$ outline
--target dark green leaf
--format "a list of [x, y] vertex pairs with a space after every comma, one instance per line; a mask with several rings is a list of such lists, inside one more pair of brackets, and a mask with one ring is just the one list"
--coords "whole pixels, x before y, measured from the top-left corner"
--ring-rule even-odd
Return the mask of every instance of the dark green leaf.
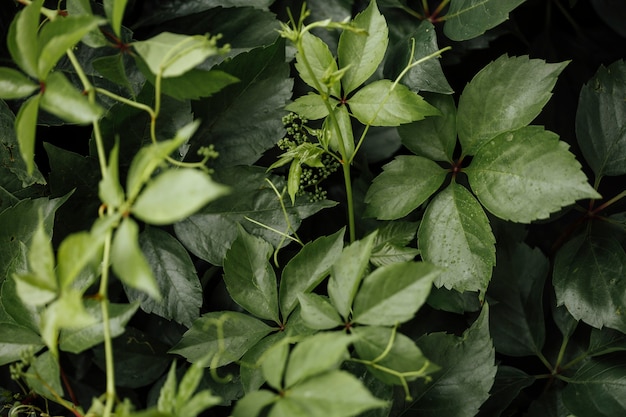
[[603, 359], [591, 359], [578, 369], [575, 375], [568, 380], [568, 384], [563, 393], [563, 401], [568, 410], [576, 415], [585, 416], [611, 417], [622, 415], [626, 407], [626, 361], [624, 357], [614, 356]]
[[352, 304], [360, 284], [369, 266], [369, 260], [373, 247], [374, 240], [377, 232], [374, 232], [366, 237], [347, 246], [332, 266], [331, 271], [331, 277], [328, 283], [328, 294], [332, 303], [344, 319], [348, 318], [352, 309]]
[[618, 351], [622, 351], [626, 350], [626, 334], [618, 331], [607, 328], [600, 329], [592, 328], [587, 354], [590, 356], [598, 356]]
[[589, 198], [600, 198], [599, 194], [590, 186], [580, 164], [568, 150], [568, 144], [559, 140], [557, 135], [538, 126], [529, 126], [514, 131], [501, 134], [489, 141], [478, 150], [470, 166], [466, 170], [472, 190], [479, 200], [491, 213], [505, 220], [528, 223], [534, 220], [547, 218], [550, 214], [580, 199]]
[[568, 63], [548, 64], [541, 60], [530, 59], [526, 56], [510, 57], [504, 55], [483, 68], [464, 89], [458, 102], [457, 125], [459, 138], [463, 147], [463, 154], [472, 155], [489, 140], [503, 132], [514, 130], [529, 124], [540, 112], [551, 96], [551, 91], [555, 84], [558, 76]]
[[479, 203], [465, 187], [456, 183], [452, 183], [432, 200], [426, 210], [418, 232], [418, 244], [423, 259], [441, 267], [443, 271], [435, 280], [435, 285], [439, 287], [444, 286], [448, 289], [453, 288], [460, 292], [477, 290], [484, 293], [487, 287], [492, 274], [492, 269], [495, 263], [495, 241], [488, 219]]
[[543, 305], [543, 296], [544, 284], [549, 268], [549, 261], [538, 248], [532, 249], [524, 243], [502, 242], [498, 240], [499, 245], [496, 255], [496, 265], [487, 295], [491, 308], [491, 313], [490, 323], [495, 346], [498, 352], [512, 356], [529, 356], [538, 354], [542, 351], [545, 339], [545, 331]]
[[[275, 369], [269, 370], [265, 369], [261, 366], [266, 352], [274, 347], [283, 344], [287, 332], [278, 332], [269, 335], [261, 340], [249, 349], [242, 357], [240, 361], [240, 378], [243, 392], [246, 393], [246, 396], [258, 390], [269, 380], [266, 375], [268, 371], [274, 374], [274, 378], [279, 379], [275, 374], [280, 374], [280, 382], [275, 385], [281, 385], [286, 363], [281, 364], [282, 369]], [[277, 382], [273, 380], [271, 383]]]
[[213, 312], [205, 314], [195, 321], [192, 326], [183, 336], [179, 343], [172, 348], [169, 352], [181, 355], [190, 361], [208, 360], [207, 366], [215, 367], [226, 365], [237, 360], [260, 340], [273, 330], [261, 321], [245, 314], [232, 311], [225, 312]]
[[340, 37], [337, 51], [339, 67], [346, 70], [341, 82], [345, 96], [353, 91], [367, 80], [374, 73], [384, 57], [388, 42], [388, 28], [384, 17], [380, 14], [375, 1], [371, 1], [367, 8], [353, 19], [352, 26], [363, 31], [358, 32], [351, 30], [344, 30]]
[[397, 126], [423, 119], [427, 116], [440, 115], [439, 111], [428, 103], [420, 96], [401, 84], [396, 84], [389, 80], [380, 80], [372, 82], [355, 93], [348, 101], [350, 109], [356, 118], [365, 125], [382, 126]]
[[594, 77], [581, 89], [576, 117], [576, 131], [578, 142], [585, 158], [592, 168], [598, 178], [604, 175], [622, 175], [626, 172], [626, 102], [623, 98], [626, 94], [626, 62], [618, 61], [607, 67], [600, 67]]
[[31, 349], [36, 352], [45, 346], [38, 334], [30, 329], [16, 324], [4, 322], [0, 322], [0, 351], [0, 365], [4, 365], [18, 360]]
[[367, 192], [365, 200], [368, 205], [365, 213], [378, 219], [391, 220], [404, 217], [417, 208], [436, 192], [443, 183], [447, 175], [447, 171], [431, 160], [418, 156], [400, 155], [391, 162], [383, 166], [383, 172], [375, 178]]
[[134, 92], [132, 85], [126, 73], [126, 66], [124, 56], [123, 54], [118, 54], [114, 55], [104, 56], [93, 59], [92, 64], [93, 68], [104, 77], [113, 82], [126, 88], [130, 92]]
[[[438, 51], [437, 38], [434, 25], [427, 20], [423, 20], [412, 33], [404, 37], [400, 42], [396, 42], [389, 52], [385, 62], [385, 76], [390, 79], [396, 79], [409, 63], [410, 54], [414, 46], [415, 50], [412, 63], [433, 53]], [[450, 94], [454, 92], [444, 76], [439, 58], [431, 58], [412, 68], [401, 78], [400, 82], [416, 92], [427, 91], [444, 94]]]
[[523, 371], [515, 367], [501, 365], [498, 368], [493, 386], [490, 391], [490, 396], [485, 403], [481, 406], [480, 411], [477, 417], [483, 417], [504, 416], [503, 412], [519, 394], [525, 388], [530, 386], [535, 382], [535, 378], [527, 374]]
[[426, 300], [432, 286], [433, 281], [441, 271], [431, 264], [420, 262], [407, 262], [387, 265], [379, 268], [366, 277], [354, 300], [353, 313], [353, 321], [360, 324], [375, 325], [386, 325], [391, 326], [397, 323], [402, 323], [411, 319]]
[[584, 321], [594, 327], [601, 328], [605, 326], [618, 329], [626, 333], [626, 317], [622, 312], [626, 311], [626, 300], [624, 296], [626, 289], [626, 281], [624, 277], [626, 269], [626, 254], [620, 243], [611, 238], [581, 235], [571, 240], [562, 247], [557, 254], [554, 263], [553, 281], [557, 297], [558, 304], [564, 304], [575, 319]]
[[291, 312], [295, 309], [298, 304], [298, 295], [311, 292], [329, 273], [331, 267], [340, 256], [343, 245], [343, 240], [345, 229], [342, 229], [332, 235], [328, 236], [323, 236], [305, 245], [287, 264], [283, 270], [281, 277], [279, 297], [280, 297], [280, 308], [283, 318], [287, 318]]
[[453, 155], [457, 140], [456, 127], [456, 106], [453, 97], [448, 95], [430, 95], [426, 97], [431, 105], [435, 106], [441, 113], [441, 116], [435, 117], [429, 117], [423, 120], [401, 125], [397, 127], [398, 132], [402, 140], [402, 144], [415, 154], [437, 161], [448, 162], [452, 161]]
[[[15, 324], [33, 331], [36, 335], [40, 333], [40, 329], [41, 315], [38, 307], [23, 303], [17, 293], [15, 279], [5, 279], [0, 290], [0, 311], [4, 314], [3, 322]], [[24, 245], [24, 251], [28, 250]], [[24, 258], [24, 264], [26, 263]]]
[[449, 9], [445, 16], [444, 34], [452, 40], [459, 41], [471, 39], [483, 34], [487, 30], [492, 28], [507, 20], [510, 12], [526, 0], [452, 0]]
[[286, 339], [281, 339], [279, 342], [272, 345], [267, 349], [259, 359], [261, 363], [262, 374], [269, 385], [277, 390], [281, 390], [284, 388], [283, 384], [284, 374], [290, 349], [290, 345]]
[[38, 67], [37, 62], [39, 54], [39, 48], [37, 34], [40, 22], [40, 10], [45, 0], [35, 0], [19, 12], [15, 17], [11, 23], [7, 37], [7, 45], [12, 58], [23, 71], [34, 78], [38, 78]]
[[97, 104], [92, 102], [84, 95], [75, 88], [61, 72], [54, 72], [49, 75], [46, 81], [40, 104], [41, 108], [51, 113], [68, 122], [80, 124], [88, 124], [94, 122], [100, 118], [104, 109]]
[[17, 99], [29, 96], [32, 93], [39, 88], [39, 85], [34, 82], [20, 72], [11, 68], [4, 67], [0, 67], [0, 98], [5, 99]]
[[277, 284], [276, 276], [269, 260], [273, 252], [273, 246], [261, 238], [250, 235], [243, 228], [239, 226], [238, 235], [226, 253], [223, 264], [224, 270], [224, 281], [228, 291], [233, 300], [242, 307], [257, 317], [280, 323], [278, 303]]
[[475, 291], [468, 291], [462, 292], [452, 289], [449, 290], [444, 287], [433, 287], [427, 300], [428, 305], [438, 310], [460, 314], [464, 314], [467, 312], [475, 312], [480, 310], [482, 306], [480, 297], [482, 296]]
[[183, 246], [168, 233], [158, 228], [148, 227], [139, 236], [139, 242], [141, 250], [150, 266], [153, 273], [162, 298], [159, 302], [143, 293], [125, 285], [126, 293], [131, 301], [140, 301], [142, 310], [156, 314], [169, 320], [173, 320], [190, 328], [194, 320], [198, 318], [202, 301], [202, 289], [191, 258]]
[[240, 164], [250, 164], [258, 160], [262, 153], [273, 146], [285, 134], [281, 119], [284, 114], [284, 107], [291, 97], [293, 81], [289, 77], [289, 66], [285, 59], [284, 41], [278, 41], [274, 45], [263, 48], [257, 48], [249, 52], [238, 55], [214, 68], [238, 78], [240, 82], [228, 86], [209, 98], [193, 102], [194, 114], [201, 119], [202, 123], [196, 135], [190, 143], [189, 155], [194, 155], [201, 146], [213, 145], [221, 155], [214, 163], [218, 168]]
[[364, 326], [355, 328], [351, 330], [357, 337], [354, 344], [357, 353], [362, 360], [371, 362], [368, 366], [368, 370], [373, 373], [376, 377], [389, 384], [402, 384], [404, 380], [412, 381], [438, 370], [438, 366], [430, 362], [410, 338], [387, 327]]
[[36, 357], [34, 361], [27, 371], [26, 381], [32, 390], [38, 394], [49, 399], [54, 400], [56, 395], [64, 395], [63, 387], [61, 384], [61, 376], [60, 367], [58, 361], [49, 350]]
[[489, 309], [486, 303], [480, 315], [470, 328], [465, 331], [461, 337], [443, 333], [433, 333], [420, 338], [416, 343], [426, 357], [441, 367], [441, 370], [432, 375], [432, 381], [425, 384], [420, 381], [412, 384], [411, 394], [414, 400], [407, 404], [397, 404], [403, 410], [411, 410], [411, 413], [426, 417], [432, 416], [463, 417], [471, 417], [477, 414], [479, 408], [489, 397], [489, 392], [494, 382], [497, 369], [495, 365], [495, 353], [489, 333]]

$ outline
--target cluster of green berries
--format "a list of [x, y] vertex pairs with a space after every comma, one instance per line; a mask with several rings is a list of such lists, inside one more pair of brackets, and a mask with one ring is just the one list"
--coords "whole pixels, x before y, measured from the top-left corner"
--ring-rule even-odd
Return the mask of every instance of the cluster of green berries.
[[[306, 196], [310, 202], [317, 202], [326, 199], [327, 195], [327, 191], [322, 188], [320, 184], [335, 172], [337, 171], [340, 165], [338, 161], [329, 154], [323, 154], [321, 158], [322, 167], [311, 167], [303, 164], [300, 180], [300, 185], [296, 196]], [[292, 151], [305, 142], [313, 143], [314, 137], [306, 127], [308, 120], [293, 112], [283, 117], [282, 121], [286, 131], [285, 137], [280, 140], [277, 145], [284, 152]]]

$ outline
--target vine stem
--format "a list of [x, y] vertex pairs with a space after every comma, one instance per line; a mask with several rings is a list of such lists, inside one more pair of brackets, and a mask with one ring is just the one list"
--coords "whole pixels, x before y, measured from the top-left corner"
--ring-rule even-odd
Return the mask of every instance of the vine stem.
[[114, 359], [113, 353], [112, 338], [110, 328], [109, 303], [108, 296], [109, 267], [113, 231], [109, 229], [106, 235], [104, 245], [102, 267], [102, 271], [100, 283], [99, 292], [103, 322], [103, 330], [105, 354], [106, 380], [105, 405], [103, 413], [103, 417], [109, 417], [111, 416], [116, 395], [115, 382]]

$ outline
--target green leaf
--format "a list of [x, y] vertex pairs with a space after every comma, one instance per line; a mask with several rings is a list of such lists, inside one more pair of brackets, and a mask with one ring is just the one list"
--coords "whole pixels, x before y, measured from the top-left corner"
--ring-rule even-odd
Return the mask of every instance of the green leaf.
[[538, 355], [542, 351], [545, 339], [545, 320], [543, 308], [543, 299], [544, 283], [550, 267], [548, 260], [538, 248], [532, 249], [524, 243], [497, 240], [499, 244], [496, 254], [496, 264], [487, 297], [491, 308], [491, 323], [492, 335], [497, 351], [510, 356], [527, 356]]
[[614, 352], [626, 350], [626, 334], [618, 331], [607, 328], [600, 329], [592, 328], [587, 353], [590, 356], [599, 356]]
[[552, 213], [580, 199], [601, 197], [589, 184], [586, 177], [574, 155], [568, 151], [568, 145], [558, 139], [557, 135], [538, 126], [530, 126], [501, 134], [488, 142], [478, 150], [470, 166], [465, 169], [472, 190], [488, 211], [500, 218], [517, 222], [528, 223], [534, 220], [547, 218]]
[[614, 63], [607, 67], [601, 66], [591, 80], [581, 88], [576, 117], [576, 133], [579, 145], [585, 158], [598, 178], [607, 175], [623, 175], [626, 171], [626, 103], [623, 98], [626, 94], [626, 63], [622, 60]]
[[227, 252], [223, 262], [224, 272], [224, 281], [228, 291], [233, 300], [242, 307], [257, 317], [280, 323], [278, 307], [277, 280], [269, 260], [274, 250], [272, 245], [260, 238], [248, 234], [243, 228], [239, 226], [238, 235]]
[[200, 35], [190, 36], [166, 32], [162, 32], [157, 35], [147, 40], [143, 41], [133, 42], [133, 46], [135, 50], [147, 64], [153, 74], [160, 75], [164, 78], [179, 76], [191, 70], [203, 62], [209, 57], [220, 53], [220, 49], [216, 45], [216, 39]]
[[348, 101], [349, 107], [356, 118], [365, 125], [380, 126], [397, 126], [423, 119], [427, 116], [439, 115], [440, 113], [437, 109], [429, 104], [420, 96], [401, 84], [396, 84], [389, 80], [378, 80], [367, 85], [355, 93]]
[[526, 56], [510, 57], [504, 55], [483, 68], [466, 86], [459, 99], [457, 117], [457, 128], [464, 155], [472, 155], [488, 141], [501, 133], [514, 130], [527, 125], [534, 120], [551, 97], [551, 92], [559, 75], [569, 62], [549, 64], [537, 59], [530, 59]]
[[259, 390], [247, 394], [236, 403], [232, 413], [232, 417], [257, 417], [263, 409], [279, 399], [278, 395], [272, 392], [265, 390]]
[[303, 219], [325, 208], [335, 206], [334, 202], [326, 201], [310, 203], [306, 197], [298, 197], [293, 207], [283, 200], [291, 228], [286, 222], [283, 207], [278, 197], [265, 179], [269, 178], [279, 191], [285, 188], [284, 178], [267, 175], [265, 168], [250, 166], [239, 166], [216, 171], [213, 176], [214, 180], [237, 191], [210, 203], [199, 212], [174, 225], [176, 236], [195, 255], [215, 265], [221, 265], [227, 249], [237, 236], [237, 230], [239, 223], [250, 233], [261, 237], [276, 247], [285, 246], [285, 238], [273, 231], [247, 219], [250, 219], [278, 231], [290, 234], [299, 227]]
[[496, 259], [495, 254], [495, 239], [492, 233], [489, 221], [481, 206], [466, 188], [456, 183], [452, 183], [432, 200], [426, 210], [418, 231], [418, 244], [423, 259], [443, 268], [443, 272], [435, 280], [435, 285], [439, 287], [443, 286], [448, 289], [454, 288], [458, 291], [480, 291], [484, 293], [488, 285]]
[[418, 253], [420, 251], [412, 247], [405, 246], [415, 242], [416, 234], [418, 223], [414, 222], [394, 221], [386, 224], [379, 229], [375, 241], [370, 261], [373, 265], [378, 267], [398, 262], [405, 262], [413, 260]]
[[453, 97], [449, 95], [429, 95], [427, 98], [430, 103], [440, 111], [441, 115], [438, 117], [428, 117], [422, 120], [398, 126], [397, 130], [404, 146], [417, 155], [431, 159], [435, 161], [450, 162], [453, 160], [453, 153], [457, 142], [456, 123], [456, 105]]
[[[338, 82], [330, 82], [330, 75], [334, 73], [338, 70], [337, 63], [328, 46], [323, 40], [309, 32], [305, 32], [301, 37], [302, 47], [304, 54], [303, 56], [299, 51], [296, 55], [296, 59], [295, 66], [301, 79], [307, 84], [323, 95], [331, 95], [337, 98], [341, 97], [341, 84]], [[319, 91], [320, 86], [323, 88]]]
[[448, 172], [436, 163], [423, 157], [417, 156], [402, 155], [396, 157], [393, 161], [383, 166], [383, 172], [374, 179], [365, 197], [365, 201], [368, 205], [365, 214], [379, 219], [390, 220], [402, 218], [420, 206], [440, 188], [446, 177]]
[[106, 168], [98, 185], [98, 195], [102, 202], [103, 203], [112, 208], [120, 208], [125, 200], [125, 194], [120, 182], [119, 171], [119, 142], [116, 143], [111, 150]]
[[62, 396], [64, 392], [61, 383], [61, 374], [59, 362], [50, 351], [43, 353], [37, 357], [28, 369], [26, 373], [26, 380], [31, 389], [38, 394], [52, 400], [56, 399], [55, 395]]
[[[335, 124], [331, 122], [331, 118], [327, 117], [324, 122], [324, 135], [329, 137], [328, 142], [331, 148], [332, 149], [340, 153], [344, 160], [349, 160], [353, 157], [355, 150], [355, 144], [352, 126], [352, 121], [350, 115], [346, 106], [339, 106], [334, 108], [333, 112], [335, 121], [339, 127], [339, 133], [335, 127]], [[339, 142], [341, 140], [343, 147], [342, 147]]]
[[[77, 354], [100, 344], [104, 341], [104, 323], [102, 317], [102, 310], [100, 301], [88, 300], [85, 304], [86, 312], [96, 320], [92, 324], [82, 327], [66, 329], [61, 331], [59, 348], [63, 351]], [[127, 304], [116, 304], [112, 303], [108, 305], [109, 313], [108, 324], [112, 338], [118, 337], [125, 332], [126, 326], [139, 307], [139, 303]]]
[[507, 20], [510, 12], [526, 0], [452, 0], [450, 6], [444, 18], [445, 19], [444, 32], [447, 37], [455, 41], [459, 41], [468, 40], [479, 36], [489, 29], [494, 27]]
[[20, 99], [28, 96], [37, 90], [40, 86], [18, 71], [11, 68], [4, 67], [0, 67], [0, 99]]
[[558, 304], [564, 304], [572, 316], [577, 320], [582, 320], [594, 327], [599, 328], [605, 326], [626, 332], [626, 300], [624, 296], [626, 289], [626, 282], [623, 278], [626, 270], [626, 253], [619, 242], [612, 238], [606, 237], [581, 235], [567, 242], [559, 251], [554, 259], [553, 283], [555, 288]]
[[291, 352], [285, 374], [285, 387], [294, 389], [299, 384], [313, 377], [339, 368], [342, 362], [349, 357], [347, 346], [353, 342], [353, 337], [341, 332], [322, 332], [308, 337], [302, 341], [298, 342]]
[[260, 364], [261, 362], [262, 374], [269, 385], [277, 390], [283, 390], [283, 380], [290, 348], [289, 344], [286, 339], [282, 339], [270, 346], [259, 359]]
[[299, 295], [310, 293], [329, 274], [331, 267], [337, 260], [342, 252], [345, 229], [342, 229], [332, 235], [320, 237], [313, 241], [306, 244], [285, 266], [281, 275], [279, 296], [281, 313], [285, 320], [297, 306]]
[[337, 50], [339, 67], [346, 70], [341, 82], [344, 94], [347, 95], [361, 85], [374, 73], [384, 57], [388, 43], [388, 28], [384, 17], [380, 14], [375, 0], [372, 0], [367, 8], [353, 19], [352, 26], [362, 31], [350, 30], [344, 30], [340, 37]]
[[339, 314], [333, 305], [329, 302], [328, 298], [314, 293], [305, 293], [298, 295], [301, 311], [300, 313], [305, 324], [312, 329], [323, 330], [329, 330], [335, 328], [344, 324]]
[[[427, 20], [422, 20], [413, 31], [398, 42], [393, 43], [385, 60], [384, 73], [386, 78], [395, 80], [406, 68], [406, 66], [438, 51], [436, 30], [433, 24]], [[452, 87], [448, 83], [442, 70], [441, 63], [438, 58], [431, 58], [418, 65], [411, 67], [399, 81], [414, 92], [427, 91], [448, 95], [453, 93]], [[412, 62], [409, 62], [413, 46], [415, 48]]]
[[[16, 283], [14, 279], [5, 279], [0, 288], [0, 311], [3, 317], [1, 321], [18, 325], [29, 329], [37, 334], [41, 333], [40, 332], [41, 312], [39, 307], [23, 303], [17, 293], [16, 287]], [[24, 245], [24, 250], [26, 253], [27, 249]], [[27, 262], [24, 258], [24, 264]], [[43, 343], [43, 340], [39, 340]]]
[[591, 359], [579, 368], [574, 376], [568, 379], [568, 385], [563, 391], [563, 402], [569, 411], [581, 416], [595, 416], [604, 417], [617, 416], [623, 413], [626, 408], [626, 361], [623, 356], [613, 356], [609, 358]]
[[[282, 386], [284, 370], [286, 363], [280, 361], [280, 351], [269, 353], [268, 350], [275, 348], [280, 350], [279, 346], [283, 345], [286, 341], [286, 332], [279, 332], [268, 335], [261, 340], [249, 349], [242, 357], [240, 361], [240, 379], [243, 392], [247, 395], [258, 390], [267, 382], [271, 385]], [[266, 353], [272, 357], [268, 359], [268, 364], [263, 365]]]
[[396, 263], [378, 268], [364, 279], [354, 301], [353, 312], [353, 321], [360, 324], [375, 325], [387, 325], [391, 326], [410, 320], [424, 303], [431, 289], [433, 281], [439, 273], [439, 269], [430, 264], [419, 262], [408, 262], [406, 263]]
[[487, 400], [481, 407], [477, 417], [488, 417], [506, 415], [502, 413], [519, 395], [523, 389], [530, 386], [536, 381], [535, 377], [529, 375], [520, 369], [504, 365], [499, 365], [494, 382], [490, 392], [491, 396]]
[[123, 219], [114, 236], [111, 248], [111, 253], [112, 269], [118, 277], [124, 284], [142, 291], [157, 300], [161, 299], [160, 290], [150, 267], [138, 244], [138, 237], [139, 233], [137, 223], [129, 217]]
[[193, 113], [203, 121], [194, 139], [190, 142], [191, 146], [188, 155], [194, 156], [200, 147], [213, 145], [220, 156], [213, 164], [216, 168], [243, 164], [248, 165], [256, 162], [265, 151], [273, 147], [284, 135], [284, 127], [280, 118], [285, 114], [285, 106], [292, 97], [293, 80], [289, 78], [290, 65], [286, 62], [284, 39], [268, 47], [255, 49], [238, 55], [213, 68], [228, 73], [241, 81], [228, 86], [209, 98], [193, 102]]
[[0, 366], [5, 365], [18, 360], [32, 348], [35, 353], [45, 346], [39, 335], [31, 329], [16, 324], [4, 322], [0, 322], [0, 334], [2, 334], [0, 341]]
[[61, 19], [56, 19], [45, 24], [38, 35], [38, 43], [39, 47], [37, 69], [37, 75], [40, 80], [46, 80], [50, 71], [54, 68], [59, 60], [65, 55], [66, 51], [75, 45], [87, 34], [105, 22], [101, 17], [90, 15], [76, 15], [72, 16], [66, 16]]
[[144, 293], [125, 286], [125, 291], [131, 301], [140, 301], [142, 310], [156, 314], [166, 319], [175, 321], [187, 327], [191, 326], [194, 320], [198, 318], [202, 301], [202, 289], [192, 260], [188, 253], [179, 241], [163, 230], [149, 226], [139, 236], [139, 243], [141, 250], [151, 269], [162, 297], [159, 301], [152, 299]]
[[80, 124], [88, 124], [97, 121], [103, 114], [103, 108], [96, 103], [90, 101], [87, 97], [77, 90], [61, 72], [53, 72], [48, 77], [45, 83], [45, 91], [43, 92], [40, 104], [43, 109], [51, 113], [68, 122]]
[[[349, 417], [356, 416], [365, 411], [386, 406], [386, 402], [375, 398], [367, 389], [362, 382], [348, 372], [337, 370], [327, 372], [298, 384], [289, 390], [283, 398], [279, 399], [269, 415], [273, 416], [288, 417], [298, 416], [317, 417]], [[299, 410], [298, 414], [292, 412], [291, 410]]]
[[216, 367], [223, 366], [239, 359], [258, 342], [273, 330], [261, 321], [248, 315], [232, 311], [212, 312], [205, 314], [195, 321], [190, 329], [184, 334], [182, 339], [168, 352], [181, 355], [191, 362], [206, 361], [206, 366]]
[[32, 175], [35, 169], [34, 158], [36, 128], [39, 109], [39, 105], [42, 95], [35, 95], [22, 104], [17, 114], [15, 122], [15, 129], [21, 156], [26, 165], [27, 174]]
[[360, 284], [369, 266], [369, 258], [373, 249], [373, 245], [377, 232], [374, 232], [366, 237], [347, 246], [332, 266], [331, 271], [331, 277], [328, 283], [328, 294], [332, 303], [344, 319], [348, 318], [352, 309], [352, 304]]
[[412, 384], [411, 394], [414, 400], [408, 404], [403, 405], [399, 404], [403, 409], [410, 408], [413, 412], [425, 417], [433, 416], [462, 417], [471, 417], [476, 415], [481, 405], [487, 400], [496, 375], [495, 354], [489, 333], [489, 305], [485, 304], [477, 320], [459, 337], [441, 332], [429, 334], [417, 340], [417, 344], [425, 356], [441, 367], [440, 371], [432, 375], [432, 381], [427, 384], [419, 382]]
[[116, 36], [121, 38], [121, 30], [122, 22], [125, 10], [127, 4], [127, 0], [104, 0], [103, 4], [106, 15]]
[[107, 79], [125, 88], [130, 92], [134, 92], [133, 87], [126, 72], [126, 68], [125, 59], [123, 54], [116, 54], [114, 55], [104, 56], [93, 59], [91, 63], [93, 67], [96, 71]]
[[[325, 117], [329, 115], [328, 109], [321, 96], [316, 93], [309, 92], [308, 94], [299, 97], [285, 107], [286, 110], [293, 112], [309, 120], [317, 120]], [[333, 100], [333, 105], [335, 106], [339, 103]]]
[[39, 48], [37, 36], [40, 22], [40, 10], [45, 0], [35, 0], [16, 14], [15, 18], [12, 20], [7, 37], [7, 45], [12, 58], [21, 69], [30, 76], [34, 78], [39, 78], [37, 61], [39, 56]]
[[[67, 1], [65, 5], [68, 15], [94, 15], [89, 0]], [[91, 48], [98, 48], [108, 45], [108, 41], [102, 32], [98, 29], [94, 29], [83, 37], [81, 40], [83, 43]]]
[[391, 328], [386, 327], [366, 326], [364, 327], [356, 327], [351, 330], [357, 337], [354, 344], [357, 353], [360, 359], [366, 361], [367, 369], [375, 376], [387, 384], [403, 385], [405, 381], [412, 381], [420, 377], [424, 377], [438, 369], [437, 365], [430, 362], [422, 353], [413, 340]]
[[177, 169], [170, 169], [160, 174], [153, 180], [149, 182], [139, 195], [132, 207], [132, 214], [148, 223], [159, 225], [169, 224], [186, 218], [211, 201], [216, 199], [229, 192], [229, 189], [215, 182], [204, 172], [191, 168], [179, 168]]

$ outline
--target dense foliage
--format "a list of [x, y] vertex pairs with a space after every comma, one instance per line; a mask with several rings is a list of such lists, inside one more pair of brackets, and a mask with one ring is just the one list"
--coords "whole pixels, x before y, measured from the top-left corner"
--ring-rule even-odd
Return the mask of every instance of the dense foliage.
[[5, 38], [0, 69], [0, 415], [309, 417], [469, 416], [621, 416], [626, 414], [626, 188], [626, 64], [623, 50], [625, 5], [609, 1], [456, 0], [428, 1], [148, 0], [60, 1], [26, 0], [5, 3], [0, 18]]

